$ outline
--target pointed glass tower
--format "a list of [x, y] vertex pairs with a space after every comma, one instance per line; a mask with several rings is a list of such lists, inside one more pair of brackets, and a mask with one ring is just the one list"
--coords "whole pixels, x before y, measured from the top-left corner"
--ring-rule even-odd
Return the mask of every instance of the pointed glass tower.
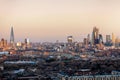
[[11, 46], [12, 45], [14, 44], [14, 34], [13, 27], [11, 27], [10, 39]]

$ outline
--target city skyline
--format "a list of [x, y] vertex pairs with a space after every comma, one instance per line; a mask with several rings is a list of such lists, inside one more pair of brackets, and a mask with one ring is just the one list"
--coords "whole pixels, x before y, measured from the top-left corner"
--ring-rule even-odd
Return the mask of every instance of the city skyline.
[[0, 3], [0, 38], [4, 38], [8, 40], [9, 42], [10, 34], [10, 29], [13, 25], [15, 36], [15, 41], [22, 41], [26, 38], [28, 38], [31, 40], [29, 41], [38, 42], [45, 42], [49, 41], [50, 42], [54, 42], [57, 40], [67, 42], [66, 37], [71, 35], [72, 36], [75, 38], [75, 41], [82, 41], [84, 37], [88, 36], [87, 35], [92, 33], [92, 30], [94, 26], [98, 27], [100, 29], [99, 33], [104, 35], [103, 36], [107, 35], [111, 35], [113, 33], [116, 35], [114, 36], [120, 37], [119, 32], [120, 20], [120, 16], [119, 18], [120, 10], [119, 12], [120, 5], [119, 1], [108, 0], [104, 1], [94, 0], [89, 1], [87, 0], [73, 0], [75, 1], [69, 0], [51, 0], [53, 1], [45, 0], [46, 1], [38, 0], [23, 0], [25, 1], [17, 0], [11, 0], [13, 1], [5, 0], [1, 0]]
[[[48, 41], [43, 41], [41, 40], [41, 41], [40, 40], [36, 42], [68, 42], [68, 37], [71, 37], [73, 39], [72, 42], [83, 42], [83, 41], [85, 38], [89, 38], [90, 42], [92, 42], [93, 39], [93, 32], [91, 31], [90, 34], [79, 35], [81, 36], [81, 38], [79, 37], [79, 39], [77, 40], [75, 36], [72, 36], [72, 35], [67, 35], [67, 36], [64, 36], [65, 38], [64, 38], [65, 40], [61, 41], [57, 39], [53, 41], [50, 41], [48, 40]], [[9, 37], [10, 37], [10, 39], [8, 39], [8, 42], [9, 42], [9, 40], [10, 40], [10, 43], [14, 43], [14, 42], [24, 42], [25, 39], [29, 39], [29, 37], [26, 37], [22, 39], [21, 37], [21, 40], [16, 41], [14, 40], [14, 31], [13, 31], [13, 27], [12, 26], [10, 31], [10, 36]], [[119, 39], [119, 37], [117, 37], [114, 35], [114, 33], [109, 34], [111, 38], [112, 39], [113, 36], [114, 35], [114, 40]], [[104, 38], [102, 38], [102, 41], [105, 42], [106, 41], [106, 37], [108, 34], [107, 35], [104, 35]], [[99, 30], [99, 28], [96, 27], [96, 26], [93, 27], [93, 31], [94, 31], [94, 28], [98, 29]], [[103, 34], [97, 34], [97, 35], [99, 35], [99, 36], [103, 36]], [[31, 42], [35, 42], [35, 41], [31, 41]], [[5, 39], [2, 37], [2, 39]], [[88, 36], [90, 36], [88, 37]], [[96, 34], [95, 34], [96, 35]]]

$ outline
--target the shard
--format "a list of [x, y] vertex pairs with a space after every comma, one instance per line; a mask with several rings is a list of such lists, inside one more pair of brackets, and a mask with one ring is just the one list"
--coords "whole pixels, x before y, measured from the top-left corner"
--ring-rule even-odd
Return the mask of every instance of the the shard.
[[13, 46], [14, 42], [14, 34], [13, 27], [11, 27], [10, 39], [10, 42]]

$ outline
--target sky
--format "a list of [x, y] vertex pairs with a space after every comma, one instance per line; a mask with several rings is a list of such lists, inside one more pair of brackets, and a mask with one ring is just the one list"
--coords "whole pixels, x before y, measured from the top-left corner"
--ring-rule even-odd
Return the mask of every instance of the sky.
[[57, 40], [59, 40], [61, 42], [65, 42], [67, 37], [67, 36], [71, 35], [73, 36], [75, 41], [82, 41], [83, 38], [87, 36], [87, 34], [91, 34], [94, 26], [98, 27], [100, 30], [99, 32], [105, 36], [105, 35], [114, 33], [117, 36], [115, 37], [120, 37], [120, 0], [0, 0], [0, 38], [4, 38], [8, 40], [9, 42], [10, 36], [10, 30], [13, 25], [15, 37], [15, 41], [24, 41], [25, 38], [29, 38], [31, 42], [54, 42]]

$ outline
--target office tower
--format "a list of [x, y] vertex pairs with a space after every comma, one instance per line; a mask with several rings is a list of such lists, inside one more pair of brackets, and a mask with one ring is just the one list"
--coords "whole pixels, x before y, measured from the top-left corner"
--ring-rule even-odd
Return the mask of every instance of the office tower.
[[112, 35], [112, 44], [115, 45], [115, 36], [113, 32]]
[[4, 48], [2, 47], [7, 47], [7, 40], [6, 40], [2, 38], [0, 44], [1, 47]]
[[106, 43], [111, 43], [111, 36], [110, 35], [106, 35]]
[[86, 38], [85, 37], [83, 43], [84, 41], [84, 45], [88, 45], [88, 39]]
[[27, 37], [25, 40], [25, 44], [30, 44], [30, 41]]
[[99, 29], [95, 27], [93, 28], [92, 37], [92, 41], [93, 45], [95, 45], [99, 43]]
[[93, 46], [94, 44], [94, 35], [92, 31], [92, 39], [91, 42]]
[[13, 27], [11, 27], [10, 38], [10, 46], [13, 47], [14, 47], [14, 34]]
[[119, 47], [120, 45], [120, 39], [117, 37], [115, 40], [115, 47]]
[[103, 43], [103, 38], [102, 34], [99, 34], [99, 42], [100, 44]]
[[2, 37], [1, 42], [1, 47], [4, 47], [4, 39]]
[[90, 35], [89, 33], [87, 37], [88, 41], [88, 44], [90, 44]]
[[84, 46], [86, 48], [88, 48], [88, 44], [89, 44], [88, 38], [84, 38], [84, 42], [83, 40]]
[[31, 48], [30, 47], [30, 41], [27, 37], [25, 40], [25, 49]]
[[68, 36], [67, 39], [68, 43], [72, 43], [73, 41], [73, 36]]

